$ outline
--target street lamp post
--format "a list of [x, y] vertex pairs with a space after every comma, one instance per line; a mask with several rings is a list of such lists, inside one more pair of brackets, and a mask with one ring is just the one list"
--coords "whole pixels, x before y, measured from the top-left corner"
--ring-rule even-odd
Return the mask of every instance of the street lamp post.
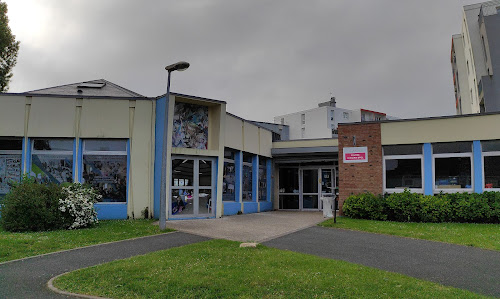
[[165, 120], [163, 126], [163, 143], [162, 150], [161, 179], [160, 202], [160, 218], [159, 222], [160, 230], [166, 229], [166, 191], [167, 187], [166, 183], [167, 159], [167, 148], [168, 142], [167, 138], [168, 120], [168, 111], [170, 91], [170, 84], [171, 72], [176, 71], [183, 71], [187, 69], [190, 65], [189, 63], [182, 61], [167, 66], [164, 68], [168, 71], [167, 88], [166, 98], [165, 113]]

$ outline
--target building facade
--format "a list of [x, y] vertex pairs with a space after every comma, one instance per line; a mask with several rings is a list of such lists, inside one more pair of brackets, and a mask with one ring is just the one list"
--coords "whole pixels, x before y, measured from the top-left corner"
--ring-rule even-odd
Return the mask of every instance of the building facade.
[[496, 0], [464, 6], [462, 22], [462, 34], [452, 36], [451, 62], [455, 95], [456, 114], [463, 114], [489, 112], [500, 111], [500, 83], [495, 74], [500, 68], [500, 37], [498, 33], [500, 29], [500, 1]]
[[384, 113], [363, 109], [357, 110], [350, 110], [337, 107], [335, 97], [332, 97], [330, 101], [319, 103], [317, 108], [274, 117], [274, 123], [288, 126], [290, 140], [326, 138], [333, 138], [337, 137], [337, 131], [339, 123], [348, 123], [364, 121], [378, 121], [387, 119], [387, 115]]

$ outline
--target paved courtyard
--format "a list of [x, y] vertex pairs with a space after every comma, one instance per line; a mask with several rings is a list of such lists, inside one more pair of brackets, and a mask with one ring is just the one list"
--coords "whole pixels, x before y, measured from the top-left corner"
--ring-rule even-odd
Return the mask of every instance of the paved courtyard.
[[225, 239], [244, 242], [262, 242], [310, 227], [316, 225], [324, 220], [322, 212], [298, 212], [273, 211], [269, 212], [228, 216], [217, 219], [181, 220], [167, 221], [167, 227], [183, 232], [212, 238]]

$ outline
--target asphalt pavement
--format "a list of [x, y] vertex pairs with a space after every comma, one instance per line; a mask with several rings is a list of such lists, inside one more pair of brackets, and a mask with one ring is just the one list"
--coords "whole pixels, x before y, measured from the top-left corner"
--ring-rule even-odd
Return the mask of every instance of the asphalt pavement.
[[444, 243], [348, 230], [327, 228], [315, 226], [262, 243], [266, 246], [310, 254], [322, 257], [356, 263], [388, 271], [395, 272], [453, 287], [460, 288], [487, 295], [500, 297], [500, 252]]

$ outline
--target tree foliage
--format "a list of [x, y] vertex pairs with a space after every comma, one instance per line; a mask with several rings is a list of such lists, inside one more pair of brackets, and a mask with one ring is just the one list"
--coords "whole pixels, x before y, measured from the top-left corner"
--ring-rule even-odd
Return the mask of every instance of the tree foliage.
[[17, 58], [19, 47], [20, 42], [16, 41], [15, 37], [12, 33], [8, 23], [9, 21], [7, 15], [8, 10], [7, 8], [7, 4], [3, 2], [0, 2], [0, 92], [4, 92], [8, 90], [9, 83], [12, 76], [12, 70], [17, 62]]

